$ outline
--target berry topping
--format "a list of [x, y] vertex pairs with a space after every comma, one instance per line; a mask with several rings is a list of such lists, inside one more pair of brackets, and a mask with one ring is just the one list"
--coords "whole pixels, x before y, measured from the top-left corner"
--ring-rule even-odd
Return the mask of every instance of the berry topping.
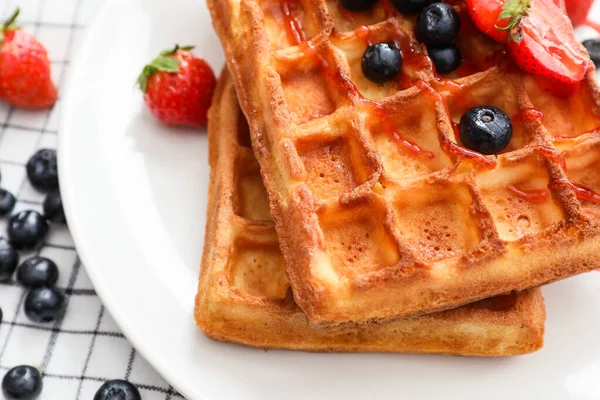
[[117, 379], [113, 380], [107, 381], [99, 388], [94, 397], [93, 400], [112, 400], [116, 399], [123, 400], [141, 400], [141, 394], [135, 386], [129, 382], [124, 380]]
[[48, 224], [42, 215], [36, 211], [26, 210], [14, 215], [9, 219], [7, 232], [10, 240], [13, 246], [18, 249], [33, 249], [38, 243], [42, 242], [48, 230]]
[[0, 281], [6, 282], [10, 280], [18, 264], [19, 256], [15, 248], [4, 238], [0, 238]]
[[0, 216], [5, 216], [9, 214], [13, 209], [16, 203], [16, 199], [13, 194], [3, 189], [0, 189]]
[[26, 316], [31, 320], [35, 322], [42, 323], [52, 322], [61, 316], [65, 308], [65, 297], [60, 291], [54, 288], [42, 287], [38, 287], [30, 291], [25, 298], [24, 309]]
[[342, 7], [347, 10], [355, 12], [365, 11], [372, 7], [375, 4], [376, 0], [340, 0]]
[[39, 256], [34, 256], [27, 259], [19, 266], [16, 277], [19, 282], [24, 286], [28, 288], [35, 288], [44, 286], [49, 287], [54, 285], [57, 281], [59, 272], [56, 264], [51, 260], [47, 258]]
[[430, 5], [425, 8], [422, 13], [418, 16], [417, 21], [416, 31], [418, 39], [429, 46], [443, 46], [451, 43], [459, 32], [461, 23], [459, 15], [453, 7], [447, 4], [438, 2]]
[[54, 223], [65, 224], [66, 220], [63, 207], [62, 200], [59, 190], [54, 190], [48, 194], [43, 204], [44, 215], [46, 219]]
[[362, 58], [361, 64], [363, 73], [370, 81], [377, 83], [383, 83], [392, 79], [399, 73], [402, 62], [402, 55], [396, 45], [392, 43], [381, 42], [373, 45], [367, 48]]
[[427, 6], [436, 0], [392, 0], [394, 5], [401, 13], [408, 14], [416, 14], [420, 12]]
[[52, 106], [57, 101], [57, 90], [52, 81], [50, 63], [47, 52], [41, 43], [31, 34], [22, 30], [14, 24], [19, 14], [18, 8], [5, 24], [0, 27], [0, 98], [17, 107], [32, 108], [43, 108]]
[[191, 53], [193, 46], [180, 47], [177, 45], [172, 49], [163, 52], [149, 64], [145, 66], [137, 81], [140, 88], [144, 94], [144, 100], [151, 113], [161, 122], [168, 125], [175, 125], [204, 127], [207, 123], [207, 115], [216, 81], [215, 75], [209, 65], [202, 59]]
[[578, 26], [587, 22], [587, 18], [591, 8], [595, 0], [553, 0], [560, 6], [564, 6], [568, 15], [572, 22], [573, 26], [577, 27]]
[[450, 45], [442, 47], [433, 46], [428, 48], [428, 53], [435, 66], [437, 73], [442, 74], [447, 74], [452, 72], [460, 66], [462, 62], [462, 56], [461, 52], [457, 46], [450, 44]]
[[582, 43], [584, 47], [585, 47], [589, 54], [590, 58], [596, 66], [600, 66], [600, 39], [588, 39], [590, 40], [586, 40]]
[[498, 108], [493, 106], [478, 106], [470, 109], [463, 115], [460, 121], [460, 138], [463, 145], [467, 148], [486, 155], [496, 154], [505, 148], [511, 140], [513, 131], [513, 127], [509, 117], [504, 112]]
[[556, 4], [555, 0], [508, 0], [504, 1], [492, 0], [467, 0], [467, 8], [477, 27], [486, 34], [500, 42], [508, 44], [509, 53], [517, 65], [526, 72], [564, 83], [569, 84], [577, 83], [582, 80], [589, 67], [589, 59], [575, 38], [571, 22], [564, 12], [561, 4]]
[[22, 365], [13, 368], [8, 371], [4, 377], [2, 383], [2, 390], [4, 395], [7, 400], [32, 400], [37, 398], [40, 394], [42, 390], [43, 384], [41, 372], [37, 368], [30, 366]]
[[46, 191], [58, 189], [57, 155], [55, 150], [51, 149], [41, 149], [36, 152], [29, 160], [26, 166], [27, 174], [32, 186], [41, 191]]
[[499, 17], [502, 12], [502, 5], [503, 1], [495, 0], [466, 0], [466, 5], [472, 19], [477, 28], [485, 34], [502, 43], [506, 43], [507, 39], [507, 32], [504, 28], [507, 26], [508, 20], [499, 21]]

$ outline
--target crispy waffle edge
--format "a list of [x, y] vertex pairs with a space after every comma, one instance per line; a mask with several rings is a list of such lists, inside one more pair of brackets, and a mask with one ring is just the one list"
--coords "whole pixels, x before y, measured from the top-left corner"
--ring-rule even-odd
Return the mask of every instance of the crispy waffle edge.
[[[290, 290], [277, 298], [264, 296], [240, 289], [233, 284], [236, 256], [236, 242], [250, 231], [258, 249], [266, 243], [278, 243], [271, 221], [254, 221], [235, 215], [234, 199], [243, 194], [237, 193], [235, 178], [243, 166], [236, 162], [236, 158], [252, 156], [251, 150], [239, 144], [240, 118], [244, 118], [239, 108], [234, 87], [228, 72], [224, 71], [219, 80], [209, 115], [209, 155], [211, 170], [205, 244], [195, 306], [196, 325], [208, 336], [216, 340], [233, 342], [252, 347], [327, 352], [382, 352], [427, 353], [472, 356], [505, 356], [529, 353], [537, 350], [543, 346], [545, 311], [543, 298], [539, 289], [488, 300], [461, 308], [424, 316], [409, 318], [388, 323], [327, 330], [314, 330], [308, 326], [305, 315], [294, 302]], [[268, 281], [274, 277], [268, 275], [263, 278]], [[238, 286], [247, 286], [243, 281]]]
[[[492, 296], [542, 285], [596, 268], [595, 252], [600, 246], [599, 227], [577, 216], [578, 202], [573, 195], [562, 191], [561, 196], [565, 197], [564, 208], [572, 215], [554, 232], [550, 232], [533, 242], [521, 241], [514, 257], [500, 257], [489, 263], [490, 268], [476, 270], [487, 262], [484, 257], [473, 263], [467, 258], [464, 267], [452, 278], [442, 283], [428, 277], [427, 269], [388, 268], [360, 282], [360, 286], [350, 288], [342, 298], [337, 297], [328, 285], [317, 281], [311, 270], [315, 266], [314, 249], [323, 246], [319, 233], [314, 231], [314, 222], [305, 223], [307, 214], [314, 218], [312, 198], [303, 187], [290, 194], [288, 201], [294, 201], [294, 206], [285, 206], [279, 190], [281, 177], [271, 157], [269, 125], [285, 117], [281, 115], [281, 105], [285, 100], [276, 89], [280, 83], [276, 73], [262, 68], [260, 61], [269, 58], [268, 41], [264, 32], [262, 11], [255, 2], [243, 0], [238, 4], [228, 0], [207, 0], [214, 26], [221, 40], [238, 94], [241, 106], [249, 121], [254, 151], [261, 165], [261, 172], [269, 195], [271, 207], [295, 298], [314, 328], [329, 328], [345, 324], [369, 324], [409, 315], [418, 315], [447, 309]], [[505, 252], [499, 240], [485, 243], [490, 254]], [[593, 91], [593, 97], [598, 102], [598, 88], [594, 80], [592, 67], [586, 81]], [[244, 23], [248, 33], [240, 36], [233, 35], [230, 25]], [[324, 40], [332, 27], [332, 22], [324, 20]], [[287, 172], [294, 174], [295, 165], [290, 165]], [[553, 179], [563, 172], [552, 170]], [[566, 236], [567, 227], [574, 229]], [[319, 42], [318, 34], [314, 41]]]

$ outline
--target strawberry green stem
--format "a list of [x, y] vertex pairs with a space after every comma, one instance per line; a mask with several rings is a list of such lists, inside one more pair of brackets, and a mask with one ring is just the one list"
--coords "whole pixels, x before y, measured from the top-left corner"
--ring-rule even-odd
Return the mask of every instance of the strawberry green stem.
[[2, 31], [4, 31], [14, 28], [14, 23], [20, 13], [20, 8], [18, 7], [14, 12], [11, 17], [7, 20], [3, 26]]
[[496, 29], [509, 32], [508, 41], [513, 41], [518, 44], [522, 39], [521, 25], [524, 18], [528, 16], [529, 10], [531, 6], [530, 4], [530, 0], [505, 0], [502, 6], [502, 11], [498, 17], [498, 21], [509, 19], [505, 27], [503, 27], [496, 25]]
[[180, 44], [176, 44], [173, 49], [163, 50], [165, 51], [161, 52], [161, 55], [165, 56], [174, 55], [178, 50], [189, 51], [193, 49], [194, 49], [195, 46], [191, 45], [181, 46], [178, 45]]

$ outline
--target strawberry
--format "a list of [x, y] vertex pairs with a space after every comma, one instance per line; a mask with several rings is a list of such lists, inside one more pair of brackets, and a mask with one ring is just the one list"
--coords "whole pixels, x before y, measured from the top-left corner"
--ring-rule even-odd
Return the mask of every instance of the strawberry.
[[168, 125], [177, 125], [202, 127], [207, 125], [207, 111], [210, 106], [212, 94], [216, 83], [215, 75], [209, 65], [202, 59], [190, 52], [194, 46], [179, 47], [177, 44], [173, 49], [164, 51], [149, 64], [145, 66], [137, 81], [140, 88], [144, 94], [144, 100], [151, 113], [160, 121]]
[[578, 26], [586, 23], [587, 19], [590, 9], [594, 2], [594, 0], [566, 0], [566, 8], [567, 14], [571, 19], [574, 26]]
[[466, 0], [467, 8], [475, 25], [484, 33], [499, 42], [506, 43], [508, 34], [507, 34], [506, 30], [497, 28], [505, 28], [508, 23], [508, 19], [505, 19], [499, 22], [499, 17], [502, 11], [502, 6], [505, 0], [489, 0], [485, 1], [479, 0]]
[[40, 42], [32, 35], [13, 25], [20, 11], [18, 8], [0, 30], [0, 98], [17, 107], [30, 108], [43, 108], [52, 106], [57, 101], [57, 90], [51, 78], [50, 64], [46, 50]]
[[506, 40], [510, 55], [518, 66], [525, 71], [533, 74], [567, 84], [572, 84], [582, 80], [589, 66], [589, 57], [582, 49], [574, 35], [572, 25], [562, 9], [563, 2], [558, 0], [467, 0], [468, 9], [476, 25], [485, 33], [499, 41]]
[[[554, 4], [555, 3], [565, 14], [567, 10], [567, 6], [565, 0], [553, 0]], [[590, 2], [590, 4], [594, 1], [592, 0]], [[573, 0], [569, 0], [567, 1], [571, 1]], [[576, 0], [579, 1], [581, 0]]]

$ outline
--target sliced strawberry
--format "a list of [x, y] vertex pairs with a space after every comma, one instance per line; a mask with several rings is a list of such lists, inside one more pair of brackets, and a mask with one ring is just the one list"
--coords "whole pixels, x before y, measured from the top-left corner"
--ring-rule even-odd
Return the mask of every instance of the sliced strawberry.
[[[567, 9], [566, 2], [565, 4], [565, 0], [553, 0], [556, 5], [564, 12], [566, 13]], [[589, 0], [590, 4], [595, 0]], [[572, 2], [574, 0], [568, 0]], [[576, 0], [579, 1], [580, 3], [580, 0]], [[588, 0], [584, 0], [586, 1]]]
[[583, 24], [586, 22], [590, 9], [594, 2], [594, 0], [566, 0], [566, 11], [568, 15], [571, 19], [574, 26], [578, 26]]
[[564, 0], [467, 0], [468, 8], [474, 22], [484, 33], [499, 41], [507, 41], [509, 52], [517, 65], [527, 72], [551, 79], [569, 84], [579, 82], [585, 74], [589, 66], [589, 58], [575, 38], [571, 23], [564, 12], [565, 4]]
[[529, 9], [520, 26], [516, 26], [511, 33], [511, 39], [508, 44], [509, 52], [518, 65], [527, 72], [566, 83], [575, 83], [582, 80], [589, 66], [589, 57], [582, 49], [579, 43], [575, 38], [570, 20], [552, 0], [530, 0]]

